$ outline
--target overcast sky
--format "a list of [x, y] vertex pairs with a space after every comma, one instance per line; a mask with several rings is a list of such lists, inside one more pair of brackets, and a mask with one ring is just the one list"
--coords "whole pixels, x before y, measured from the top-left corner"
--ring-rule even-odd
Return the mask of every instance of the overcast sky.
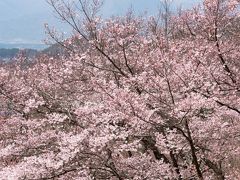
[[[56, 26], [63, 31], [67, 31], [66, 27], [58, 22], [54, 16], [52, 10], [46, 2], [46, 0], [0, 0], [0, 43], [40, 43], [45, 38], [44, 29], [44, 23], [48, 23], [52, 25]], [[103, 11], [104, 15], [108, 16], [116, 14], [121, 14], [128, 9], [132, 5], [135, 11], [142, 11], [147, 10], [150, 14], [156, 12], [159, 5], [159, 0], [105, 0]], [[182, 4], [183, 7], [189, 7], [200, 0], [175, 0], [177, 5]]]

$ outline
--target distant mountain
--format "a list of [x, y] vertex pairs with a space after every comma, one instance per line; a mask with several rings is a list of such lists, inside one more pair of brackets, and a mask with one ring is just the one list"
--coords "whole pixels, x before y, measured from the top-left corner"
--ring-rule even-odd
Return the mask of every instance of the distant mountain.
[[5, 49], [29, 49], [42, 50], [48, 47], [47, 45], [43, 44], [32, 44], [28, 43], [30, 44], [22, 43], [0, 43], [0, 48]]
[[37, 55], [43, 50], [47, 48], [48, 48], [48, 46], [44, 44], [33, 44], [27, 43], [29, 44], [23, 43], [0, 43], [0, 61], [2, 60], [7, 61], [12, 59], [18, 55], [21, 51], [24, 51], [24, 54], [28, 57], [33, 57]]
[[53, 56], [56, 57], [65, 54], [66, 49], [65, 49], [61, 46], [58, 44], [54, 44], [50, 46], [42, 44], [8, 44], [0, 43], [0, 61], [8, 61], [12, 59], [21, 53], [24, 52], [24, 55], [31, 58], [38, 55], [43, 54], [45, 54], [49, 56]]
[[[0, 60], [8, 60], [12, 59], [18, 55], [22, 50], [17, 48], [8, 49], [2, 48], [0, 48]], [[32, 49], [24, 49], [24, 52], [27, 57], [33, 57], [39, 53], [39, 51]]]

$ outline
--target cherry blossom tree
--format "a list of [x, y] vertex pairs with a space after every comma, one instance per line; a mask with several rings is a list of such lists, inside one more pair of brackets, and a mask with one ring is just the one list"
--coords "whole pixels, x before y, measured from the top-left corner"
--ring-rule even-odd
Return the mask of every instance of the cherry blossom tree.
[[57, 32], [48, 28], [49, 36], [66, 49], [66, 54], [59, 57], [38, 56], [33, 62], [26, 64], [27, 59], [21, 55], [14, 64], [5, 64], [0, 66], [0, 93], [2, 118], [0, 136], [0, 177], [5, 180], [28, 179], [124, 179], [145, 180], [166, 179], [240, 179], [239, 163], [240, 149], [239, 119], [240, 107], [239, 45], [240, 41], [239, 20], [239, 0], [205, 0], [203, 4], [172, 17], [169, 22], [172, 29], [166, 37], [164, 25], [153, 28], [154, 18], [139, 17], [130, 12], [124, 16], [102, 20], [98, 13], [103, 2], [97, 0], [87, 1], [81, 0], [77, 1], [49, 0], [50, 4], [59, 16], [73, 28], [74, 32], [72, 37], [64, 41], [60, 40]]

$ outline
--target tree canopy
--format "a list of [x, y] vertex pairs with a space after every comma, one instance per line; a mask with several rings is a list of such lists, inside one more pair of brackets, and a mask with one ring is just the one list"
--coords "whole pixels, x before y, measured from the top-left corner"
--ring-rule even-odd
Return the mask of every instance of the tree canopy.
[[103, 20], [98, 16], [101, 0], [81, 0], [77, 1], [49, 0], [49, 4], [54, 8], [59, 17], [73, 28], [74, 32], [71, 38], [62, 41], [61, 34], [47, 26], [49, 36], [67, 51], [56, 58], [45, 55], [37, 57], [31, 65], [26, 66], [25, 58], [20, 56], [14, 64], [5, 64], [0, 66], [0, 105], [2, 117], [0, 121], [0, 177], [5, 180], [26, 179], [36, 180], [59, 179], [88, 180], [93, 179], [130, 180], [215, 179], [240, 179], [240, 122], [240, 60], [239, 0], [206, 0], [200, 5], [177, 14], [167, 14], [166, 8], [155, 17], [136, 16], [131, 11], [122, 17], [115, 17]]

